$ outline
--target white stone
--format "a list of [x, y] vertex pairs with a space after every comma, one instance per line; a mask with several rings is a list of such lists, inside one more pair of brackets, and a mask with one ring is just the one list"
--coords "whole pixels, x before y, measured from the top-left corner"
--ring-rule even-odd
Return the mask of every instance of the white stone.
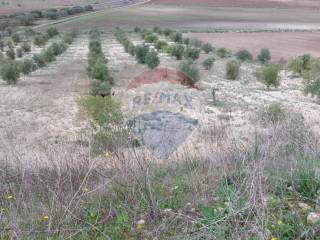
[[302, 210], [306, 211], [310, 211], [311, 209], [311, 208], [308, 204], [301, 202], [299, 202], [298, 205]]
[[313, 224], [320, 223], [320, 214], [315, 212], [311, 212], [307, 217], [307, 223], [309, 224]]

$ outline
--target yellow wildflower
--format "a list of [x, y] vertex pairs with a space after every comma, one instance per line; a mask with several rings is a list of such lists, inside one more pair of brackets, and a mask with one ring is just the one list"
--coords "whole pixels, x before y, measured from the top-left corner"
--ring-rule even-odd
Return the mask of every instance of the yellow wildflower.
[[88, 192], [90, 190], [86, 187], [84, 187], [83, 192]]
[[7, 198], [8, 200], [12, 200], [13, 198], [13, 196], [12, 195], [8, 195]]
[[272, 236], [271, 240], [278, 240], [278, 238], [274, 236]]
[[48, 215], [44, 215], [43, 218], [44, 221], [48, 221], [49, 220], [49, 216]]
[[146, 222], [142, 219], [138, 221], [136, 225], [136, 230], [137, 232], [141, 232], [143, 230], [145, 223]]
[[108, 151], [105, 152], [105, 156], [107, 159], [110, 155]]
[[271, 228], [274, 229], [277, 227], [275, 225], [271, 225]]
[[277, 224], [278, 222], [278, 225], [280, 225], [284, 223], [280, 220], [278, 220]]

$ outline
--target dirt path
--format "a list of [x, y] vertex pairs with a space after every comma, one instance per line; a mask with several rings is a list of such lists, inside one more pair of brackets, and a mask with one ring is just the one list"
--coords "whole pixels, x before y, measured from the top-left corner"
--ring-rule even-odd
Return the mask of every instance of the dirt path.
[[0, 102], [0, 158], [12, 160], [13, 154], [29, 162], [46, 153], [42, 150], [49, 145], [73, 140], [76, 132], [80, 129], [81, 125], [77, 118], [77, 99], [79, 95], [88, 91], [88, 85], [89, 81], [86, 71], [86, 60], [88, 40], [87, 36], [83, 37], [82, 36], [77, 38], [64, 54], [58, 57], [56, 61], [50, 64], [48, 67], [41, 69], [26, 77], [22, 77], [20, 81], [14, 86], [9, 86], [0, 80], [0, 93], [1, 97]]

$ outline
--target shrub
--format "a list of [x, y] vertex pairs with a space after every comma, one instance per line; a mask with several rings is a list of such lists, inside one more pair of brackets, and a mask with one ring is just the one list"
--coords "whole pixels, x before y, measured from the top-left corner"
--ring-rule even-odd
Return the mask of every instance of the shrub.
[[145, 42], [150, 43], [156, 43], [154, 42], [158, 41], [158, 36], [152, 33], [148, 33], [144, 38]]
[[[96, 132], [103, 131], [106, 133], [112, 133], [114, 126], [118, 126], [122, 123], [124, 119], [121, 110], [120, 104], [114, 101], [111, 97], [91, 96], [87, 96], [81, 98], [79, 103], [81, 112], [88, 114], [90, 120]], [[106, 145], [104, 145], [102, 150], [104, 153], [106, 149]]]
[[202, 64], [203, 66], [206, 70], [210, 70], [212, 67], [215, 61], [215, 58], [214, 57], [210, 57], [208, 58], [205, 60], [204, 60]]
[[34, 36], [36, 34], [35, 30], [34, 30], [31, 28], [27, 28], [24, 30], [24, 34], [28, 37]]
[[236, 80], [238, 77], [239, 76], [241, 63], [239, 61], [235, 60], [229, 60], [231, 61], [227, 62], [226, 67], [226, 75], [227, 79], [232, 80]]
[[141, 28], [136, 26], [134, 29], [135, 34], [136, 33], [140, 33], [141, 32]]
[[21, 38], [19, 34], [18, 33], [14, 33], [16, 34], [13, 34], [11, 38], [12, 38], [12, 40], [16, 46], [20, 41], [21, 43]]
[[171, 33], [174, 32], [174, 31], [167, 28], [163, 31], [163, 34], [168, 37], [168, 35], [169, 37]]
[[271, 60], [271, 55], [269, 49], [265, 48], [262, 48], [258, 56], [258, 60], [263, 64], [264, 64]]
[[271, 124], [275, 124], [285, 119], [286, 115], [285, 112], [280, 104], [276, 103], [272, 103], [274, 104], [271, 104], [264, 109], [261, 114], [261, 121], [263, 125], [267, 125], [271, 123]]
[[216, 54], [221, 58], [223, 58], [227, 57], [227, 53], [228, 53], [226, 48], [219, 48], [216, 50]]
[[16, 49], [16, 55], [19, 59], [20, 58], [23, 56], [23, 51], [21, 47], [20, 47]]
[[27, 15], [29, 16], [20, 16], [18, 19], [18, 20], [20, 23], [20, 25], [25, 26], [31, 26], [33, 23], [35, 19], [32, 15]]
[[188, 45], [190, 44], [190, 38], [183, 38], [183, 44]]
[[74, 30], [75, 31], [68, 32], [63, 34], [62, 38], [63, 40], [66, 44], [72, 44], [73, 40], [75, 39], [78, 34], [78, 31]]
[[289, 70], [293, 72], [293, 74], [300, 76], [302, 76], [303, 70], [304, 70], [303, 66], [303, 62], [302, 58], [298, 57], [290, 59], [289, 64], [288, 62], [288, 66]]
[[[91, 78], [96, 79], [102, 81], [106, 81], [110, 80], [109, 71], [106, 65], [106, 60], [100, 57], [89, 63], [88, 71]], [[94, 56], [95, 58], [95, 55]]]
[[32, 10], [30, 13], [33, 17], [38, 19], [42, 17], [42, 12], [38, 10]]
[[203, 42], [201, 40], [197, 39], [191, 39], [189, 45], [199, 48], [201, 48], [203, 44]]
[[38, 68], [42, 68], [42, 67], [46, 66], [46, 62], [45, 59], [44, 54], [40, 53], [41, 54], [34, 54], [33, 56], [33, 60], [36, 65]]
[[242, 61], [246, 61], [250, 60], [249, 61], [253, 59], [252, 55], [248, 50], [244, 49], [241, 50], [236, 53], [237, 58]]
[[171, 40], [177, 43], [182, 43], [182, 33], [178, 32], [171, 32], [169, 37], [170, 37]]
[[49, 18], [47, 19], [53, 20], [58, 19], [59, 15], [59, 13], [54, 9], [50, 10], [52, 9], [49, 10], [44, 13], [44, 17]]
[[14, 45], [12, 41], [7, 41], [6, 44], [9, 49], [13, 49], [14, 47]]
[[319, 101], [320, 99], [320, 77], [319, 79], [320, 73], [320, 59], [312, 59], [310, 63], [310, 69], [308, 72], [304, 74], [305, 80], [304, 85], [305, 83], [305, 88], [304, 90], [305, 94], [311, 94], [313, 98], [314, 97], [317, 97]]
[[15, 58], [15, 53], [14, 49], [11, 48], [6, 51], [6, 56], [11, 59], [14, 60]]
[[192, 80], [193, 85], [194, 84], [199, 81], [200, 77], [199, 71], [195, 64], [193, 64], [193, 62], [189, 60], [188, 60], [181, 62], [179, 66], [179, 70]]
[[280, 76], [279, 78], [280, 66], [277, 64], [269, 64], [263, 68], [261, 72], [258, 76], [260, 76], [260, 80], [266, 85], [269, 90], [270, 86], [278, 87], [280, 84]]
[[213, 47], [210, 43], [206, 43], [202, 45], [202, 49], [205, 53], [209, 54], [208, 53], [213, 51], [214, 48]]
[[309, 54], [305, 54], [301, 56], [299, 56], [290, 60], [288, 64], [289, 69], [295, 74], [299, 75], [297, 76], [302, 76], [303, 72], [308, 70], [310, 69], [311, 57]]
[[135, 47], [135, 54], [136, 58], [139, 63], [144, 64], [146, 59], [146, 56], [149, 51], [149, 47], [147, 45], [143, 44], [141, 45], [139, 45]]
[[1, 78], [7, 82], [9, 84], [15, 84], [19, 78], [20, 77], [20, 73], [19, 64], [16, 62], [12, 60], [9, 60], [5, 61], [1, 64], [0, 69]]
[[181, 60], [184, 53], [184, 46], [180, 44], [173, 44], [175, 45], [171, 45], [169, 49], [167, 50], [169, 50], [171, 55], [175, 57], [176, 57], [177, 60]]
[[89, 51], [93, 54], [100, 54], [102, 51], [101, 43], [99, 39], [92, 39], [94, 40], [90, 40], [89, 47]]
[[156, 33], [161, 34], [162, 33], [162, 29], [160, 27], [156, 26], [154, 28], [153, 26], [153, 31]]
[[92, 80], [90, 86], [90, 94], [93, 96], [110, 96], [111, 94], [111, 83], [108, 81]]
[[35, 70], [35, 66], [34, 62], [30, 59], [26, 59], [22, 61], [20, 65], [20, 69], [21, 73], [25, 74], [23, 75], [27, 75], [29, 74], [33, 71]]
[[129, 39], [124, 39], [123, 41], [123, 45], [126, 53], [127, 52], [128, 53], [129, 52], [129, 48], [131, 43]]
[[145, 61], [148, 67], [152, 69], [153, 69], [159, 65], [160, 64], [160, 60], [157, 52], [153, 50], [152, 50], [147, 53]]
[[168, 43], [166, 41], [158, 40], [155, 45], [155, 47], [157, 50], [161, 50], [168, 46]]
[[33, 43], [37, 46], [41, 47], [42, 46], [43, 46], [47, 43], [48, 39], [49, 38], [45, 35], [41, 34], [36, 36], [35, 37]]
[[1, 39], [0, 42], [0, 51], [3, 51], [4, 49], [5, 44], [4, 43]]
[[84, 10], [87, 11], [93, 11], [94, 10], [92, 5], [89, 4], [89, 5], [84, 6]]
[[84, 7], [80, 6], [73, 6], [71, 9], [72, 14], [76, 14], [84, 12], [85, 8], [84, 10]]
[[31, 45], [29, 43], [25, 42], [21, 45], [21, 49], [22, 48], [24, 52], [29, 53], [31, 50]]
[[141, 33], [140, 31], [140, 36], [144, 39], [147, 35], [152, 34], [154, 33], [152, 31], [147, 29], [143, 29]]
[[[92, 96], [87, 96], [89, 97], [82, 98], [80, 102], [81, 106], [80, 109], [88, 115], [89, 117], [92, 128], [92, 136], [91, 151], [93, 155], [100, 154], [105, 155], [106, 151], [111, 152], [115, 152], [124, 144], [123, 140], [129, 138], [128, 129], [124, 121], [124, 118], [121, 109], [120, 104], [116, 102], [110, 97]], [[120, 229], [126, 229], [125, 231], [129, 230], [127, 222], [122, 216], [127, 217], [120, 213], [120, 217], [116, 218], [122, 223], [119, 225]], [[112, 230], [111, 235], [112, 239], [123, 239], [127, 238], [122, 234], [118, 234], [123, 230]], [[104, 235], [89, 234], [91, 235], [85, 234], [82, 236], [89, 236], [89, 239], [98, 239], [96, 238]], [[95, 219], [95, 217], [91, 217], [90, 219]], [[103, 227], [104, 230], [108, 228]]]
[[44, 57], [45, 62], [49, 63], [55, 61], [55, 55], [52, 49], [50, 48], [47, 49], [42, 51], [42, 54]]
[[49, 37], [50, 38], [51, 38], [59, 34], [59, 30], [58, 32], [57, 28], [53, 27], [51, 27], [47, 29], [46, 32]]
[[131, 42], [128, 48], [128, 53], [132, 56], [136, 55], [135, 54], [135, 47]]
[[185, 47], [184, 53], [184, 57], [187, 58], [194, 60], [198, 59], [200, 55], [200, 49], [193, 47], [189, 47], [189, 45], [186, 49]]
[[310, 69], [311, 57], [311, 55], [309, 54], [302, 54], [304, 55], [300, 56], [302, 59], [303, 65], [303, 69], [308, 70]]
[[55, 42], [50, 45], [48, 49], [48, 51], [50, 51], [56, 56], [57, 56], [63, 53], [67, 48], [66, 44], [65, 43], [61, 41], [62, 42]]

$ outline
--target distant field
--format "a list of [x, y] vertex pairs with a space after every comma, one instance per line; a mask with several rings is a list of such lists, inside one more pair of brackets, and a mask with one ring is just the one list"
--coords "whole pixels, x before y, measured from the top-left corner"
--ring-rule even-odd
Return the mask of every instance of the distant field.
[[261, 33], [192, 33], [186, 34], [187, 37], [194, 38], [202, 39], [204, 41], [209, 42], [218, 47], [225, 47], [230, 49], [233, 51], [237, 51], [243, 48], [246, 48], [256, 56], [259, 52], [261, 48], [265, 47], [269, 48], [272, 52], [272, 56], [273, 60], [278, 60], [282, 58], [287, 59], [293, 56], [305, 53], [309, 53], [315, 56], [320, 57], [320, 45], [318, 44], [320, 41], [320, 32], [282, 32], [278, 33], [266, 32]]
[[69, 22], [64, 23], [57, 25], [62, 29], [80, 28], [84, 30], [88, 30], [94, 27], [103, 30], [112, 30], [115, 26], [120, 26], [124, 28], [131, 29], [135, 26], [148, 27], [158, 26], [175, 28], [183, 30], [183, 29], [204, 31], [216, 29], [244, 29], [248, 30], [253, 29], [269, 30], [290, 29], [320, 29], [320, 18], [319, 11], [314, 9], [273, 9], [273, 10], [261, 8], [222, 8], [199, 6], [168, 6], [164, 5], [146, 4], [148, 5], [137, 6], [123, 9], [111, 10], [107, 10], [93, 15], [80, 18]]
[[198, 1], [190, 0], [152, 0], [152, 3], [161, 4], [184, 5], [206, 5], [224, 7], [272, 7], [289, 8], [304, 7], [313, 8], [315, 7], [320, 8], [320, 2], [317, 0], [196, 0]]

